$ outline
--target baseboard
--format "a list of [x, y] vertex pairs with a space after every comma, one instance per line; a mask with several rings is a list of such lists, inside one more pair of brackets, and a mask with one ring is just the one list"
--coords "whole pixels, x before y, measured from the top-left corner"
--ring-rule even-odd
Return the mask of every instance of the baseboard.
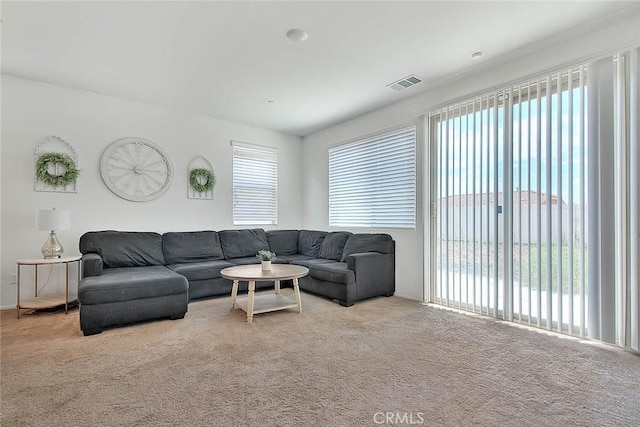
[[409, 300], [422, 302], [424, 301], [420, 298], [417, 298], [413, 296], [406, 295], [395, 292], [393, 296], [398, 297]]

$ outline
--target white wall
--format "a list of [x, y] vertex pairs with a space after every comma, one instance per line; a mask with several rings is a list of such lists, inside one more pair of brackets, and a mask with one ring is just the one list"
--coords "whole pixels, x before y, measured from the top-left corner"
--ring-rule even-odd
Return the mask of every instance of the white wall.
[[[303, 164], [304, 172], [303, 195], [303, 228], [328, 229], [328, 147], [365, 135], [381, 131], [404, 123], [419, 122], [419, 116], [441, 105], [536, 74], [597, 57], [623, 47], [640, 44], [640, 11], [633, 12], [600, 26], [590, 28], [583, 33], [566, 34], [506, 57], [489, 67], [479, 63], [465, 75], [424, 93], [305, 137], [303, 141]], [[397, 266], [396, 281], [396, 295], [423, 300], [423, 225], [424, 203], [420, 187], [417, 192], [419, 217], [416, 230], [372, 230], [390, 233], [396, 241]], [[429, 173], [422, 164], [427, 164], [418, 153], [419, 181]], [[424, 140], [419, 138], [419, 148], [423, 151]], [[366, 231], [361, 229], [352, 231]]]
[[[303, 229], [333, 230], [329, 226], [328, 197], [328, 148], [340, 142], [405, 123], [415, 122], [415, 117], [402, 110], [384, 109], [303, 138], [304, 189], [302, 198], [304, 223]], [[391, 234], [396, 242], [396, 295], [422, 300], [423, 250], [423, 228], [421, 188], [422, 176], [422, 145], [419, 143], [417, 164], [418, 170], [418, 199], [416, 229], [345, 229], [352, 232], [381, 232]], [[418, 125], [419, 139], [422, 134]]]
[[[279, 228], [305, 228], [328, 229], [328, 191], [327, 148], [344, 141], [417, 120], [420, 114], [444, 103], [534, 74], [608, 53], [617, 48], [640, 43], [639, 15], [636, 11], [608, 25], [569, 38], [566, 34], [554, 41], [546, 41], [544, 49], [520, 51], [491, 68], [475, 63], [473, 73], [417, 96], [305, 137], [301, 148], [300, 138], [253, 127], [46, 84], [2, 75], [2, 143], [0, 151], [1, 224], [0, 245], [0, 308], [15, 306], [15, 286], [9, 284], [9, 274], [15, 272], [15, 259], [39, 257], [39, 249], [46, 238], [46, 233], [35, 231], [35, 213], [38, 209], [55, 207], [71, 210], [74, 230], [58, 233], [67, 254], [77, 253], [78, 237], [87, 230], [107, 229], [164, 231], [232, 228], [231, 207], [231, 139], [280, 148], [279, 185]], [[164, 148], [172, 159], [176, 175], [171, 189], [156, 201], [136, 203], [123, 200], [111, 193], [102, 182], [97, 168], [101, 154], [112, 141], [126, 136], [136, 136], [150, 139]], [[34, 148], [49, 135], [57, 135], [71, 143], [77, 149], [81, 171], [78, 194], [42, 193], [33, 191]], [[391, 233], [397, 242], [397, 294], [416, 299], [423, 299], [423, 200], [421, 188], [425, 170], [420, 152], [419, 159], [418, 222], [416, 230], [374, 230]], [[213, 201], [186, 199], [187, 163], [198, 153], [212, 161], [218, 180]]]
[[[1, 199], [2, 207], [1, 230], [1, 272], [0, 307], [5, 308], [15, 307], [16, 287], [10, 284], [9, 274], [16, 272], [16, 259], [40, 257], [40, 249], [48, 234], [35, 229], [36, 210], [54, 207], [70, 210], [72, 218], [72, 230], [57, 232], [66, 254], [78, 254], [78, 239], [85, 231], [102, 229], [166, 231], [234, 228], [232, 221], [232, 156], [231, 139], [279, 148], [279, 228], [300, 228], [302, 224], [300, 200], [301, 194], [301, 138], [222, 120], [199, 116], [96, 94], [2, 75], [2, 96]], [[131, 136], [146, 138], [161, 146], [172, 160], [175, 174], [171, 188], [160, 198], [150, 202], [138, 203], [127, 201], [113, 194], [103, 183], [98, 168], [101, 155], [110, 143], [120, 138]], [[57, 135], [73, 145], [78, 152], [80, 173], [77, 194], [34, 192], [34, 149], [49, 135]], [[187, 165], [198, 154], [205, 156], [213, 165], [217, 180], [214, 200], [187, 200]], [[51, 288], [61, 287], [61, 283], [52, 283]]]

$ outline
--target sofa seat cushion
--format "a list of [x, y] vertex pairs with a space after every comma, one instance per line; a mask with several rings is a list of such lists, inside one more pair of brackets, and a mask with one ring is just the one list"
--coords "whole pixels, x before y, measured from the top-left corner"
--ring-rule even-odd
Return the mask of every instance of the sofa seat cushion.
[[174, 264], [218, 260], [224, 260], [224, 255], [218, 234], [216, 231], [196, 231], [192, 232], [167, 232], [162, 235], [162, 239], [163, 251], [166, 264]]
[[292, 255], [282, 255], [284, 256], [277, 255], [277, 258], [280, 259], [284, 260], [288, 263], [292, 263], [292, 261], [299, 260], [304, 260], [313, 259], [315, 258], [310, 256], [299, 254], [296, 254]]
[[219, 260], [213, 261], [194, 262], [174, 264], [167, 266], [174, 271], [186, 277], [189, 281], [206, 280], [220, 278], [220, 270], [236, 265], [223, 260]]
[[330, 262], [326, 263], [320, 263], [309, 266], [309, 275], [313, 278], [324, 281], [339, 283], [346, 285], [351, 285], [355, 283], [355, 273], [347, 268], [347, 263], [341, 262]]
[[188, 282], [185, 277], [164, 266], [149, 266], [145, 267], [129, 267], [105, 269], [102, 275], [83, 278], [78, 286], [78, 298], [81, 305], [94, 305], [158, 297], [188, 293]]
[[269, 244], [267, 240], [266, 232], [262, 229], [245, 229], [243, 230], [224, 230], [218, 232], [225, 257], [227, 260], [235, 258], [255, 257], [260, 250], [269, 250]]
[[81, 236], [79, 244], [81, 254], [96, 253], [102, 257], [105, 268], [131, 267], [142, 266], [159, 266], [165, 264], [162, 248], [162, 235], [152, 232], [132, 232], [114, 231], [111, 230], [107, 231], [98, 231], [88, 232]]
[[332, 263], [336, 261], [326, 259], [316, 258], [310, 258], [308, 259], [298, 259], [290, 261], [290, 264], [298, 265], [308, 267], [319, 264], [330, 263]]

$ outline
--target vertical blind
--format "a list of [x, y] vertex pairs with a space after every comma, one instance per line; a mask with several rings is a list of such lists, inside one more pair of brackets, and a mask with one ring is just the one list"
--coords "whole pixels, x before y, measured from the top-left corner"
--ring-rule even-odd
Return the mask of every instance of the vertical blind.
[[630, 51], [629, 58], [629, 86], [629, 109], [628, 113], [629, 121], [629, 171], [631, 178], [629, 183], [630, 207], [630, 214], [629, 227], [630, 231], [629, 254], [630, 277], [628, 293], [629, 297], [628, 305], [629, 315], [629, 324], [627, 340], [629, 347], [636, 351], [640, 352], [640, 176], [640, 122], [639, 118], [640, 112], [640, 48]]
[[430, 155], [435, 166], [431, 178], [434, 182], [431, 199], [437, 214], [433, 224], [432, 267], [431, 301], [564, 333], [604, 341], [638, 351], [640, 343], [640, 292], [639, 173], [640, 155], [638, 147], [639, 61], [637, 48], [595, 62], [575, 66], [432, 112], [429, 116]]
[[278, 151], [270, 148], [235, 142], [232, 142], [233, 150], [233, 219], [234, 225], [277, 225], [278, 213]]
[[411, 126], [365, 138], [329, 149], [329, 226], [344, 227], [409, 228], [415, 228], [416, 220], [416, 126]]
[[625, 320], [621, 333], [625, 343], [625, 347], [640, 353], [640, 136], [639, 108], [640, 104], [640, 47], [618, 54], [615, 84], [616, 97], [615, 95], [616, 153], [616, 178], [617, 192], [625, 195], [619, 200], [616, 206], [618, 227], [617, 251], [625, 255], [618, 264], [616, 274], [620, 279], [622, 304]]

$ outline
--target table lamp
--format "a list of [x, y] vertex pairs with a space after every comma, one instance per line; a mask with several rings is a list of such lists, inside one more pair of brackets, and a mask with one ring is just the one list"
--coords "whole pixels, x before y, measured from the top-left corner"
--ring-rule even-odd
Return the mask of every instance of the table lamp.
[[50, 210], [39, 210], [37, 216], [37, 229], [40, 231], [50, 231], [49, 237], [42, 247], [41, 251], [45, 259], [52, 258], [60, 258], [63, 253], [63, 248], [56, 236], [55, 230], [70, 230], [71, 226], [70, 215], [70, 211], [58, 210], [55, 207]]

